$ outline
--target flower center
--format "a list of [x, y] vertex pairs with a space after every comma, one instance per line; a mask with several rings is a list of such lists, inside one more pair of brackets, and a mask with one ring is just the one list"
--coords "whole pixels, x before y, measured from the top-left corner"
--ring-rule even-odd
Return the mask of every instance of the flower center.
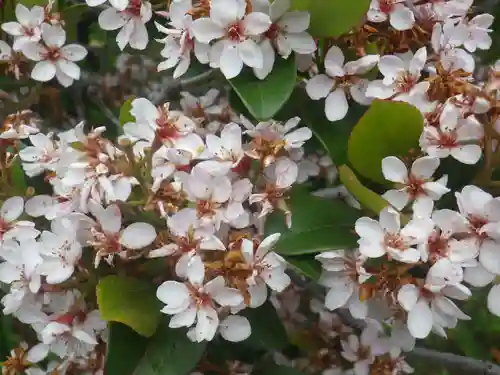
[[124, 12], [129, 15], [135, 17], [140, 17], [141, 13], [141, 10], [142, 2], [137, 0], [132, 0], [129, 5], [128, 7]]
[[425, 181], [416, 177], [412, 174], [410, 174], [406, 183], [408, 191], [408, 193], [413, 199], [421, 195], [425, 195], [425, 192], [423, 188]]
[[46, 53], [42, 54], [42, 58], [45, 60], [53, 61], [54, 62], [60, 60], [62, 56], [61, 55], [59, 48], [47, 47]]
[[227, 28], [226, 32], [227, 38], [233, 41], [240, 42], [244, 40], [245, 38], [243, 25], [239, 22], [237, 22], [232, 24]]
[[438, 231], [434, 231], [431, 235], [428, 240], [428, 246], [429, 258], [432, 263], [434, 263], [439, 260], [447, 256], [449, 248], [447, 239], [441, 236], [441, 233]]
[[417, 79], [413, 76], [407, 72], [405, 72], [399, 76], [396, 81], [396, 86], [398, 91], [403, 93], [407, 93], [414, 87], [417, 82]]
[[382, 13], [386, 13], [387, 14], [391, 13], [394, 9], [394, 0], [379, 0], [379, 8]]
[[275, 23], [273, 23], [265, 33], [264, 36], [269, 39], [273, 40], [277, 38], [279, 35], [281, 31], [281, 28]]

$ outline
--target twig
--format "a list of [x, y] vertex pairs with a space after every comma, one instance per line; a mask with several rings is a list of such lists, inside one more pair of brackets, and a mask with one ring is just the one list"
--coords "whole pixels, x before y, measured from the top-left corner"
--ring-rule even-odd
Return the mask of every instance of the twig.
[[[494, 364], [490, 362], [475, 359], [450, 353], [440, 352], [430, 349], [420, 347], [416, 347], [410, 352], [405, 353], [405, 356], [414, 362], [421, 361], [430, 362], [444, 367], [449, 370], [456, 371], [456, 374], [463, 375], [500, 375], [500, 366]], [[306, 281], [294, 273], [290, 271], [290, 277], [295, 284], [305, 289], [309, 290], [313, 297], [324, 300], [325, 293], [320, 286], [315, 283]], [[359, 320], [352, 317], [348, 310], [344, 309], [337, 309], [335, 312], [345, 324], [353, 328], [360, 330], [364, 329], [365, 323], [363, 320]]]

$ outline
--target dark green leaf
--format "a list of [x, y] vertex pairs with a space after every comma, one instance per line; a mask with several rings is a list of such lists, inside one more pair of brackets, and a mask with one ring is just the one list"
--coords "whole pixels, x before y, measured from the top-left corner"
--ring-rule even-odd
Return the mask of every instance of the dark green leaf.
[[121, 277], [113, 275], [106, 277], [100, 281], [97, 287], [97, 300], [102, 318], [109, 321], [120, 322], [130, 327], [140, 334], [148, 337], [154, 334], [160, 321], [161, 313], [161, 303], [156, 297], [156, 289], [154, 285], [147, 282], [129, 277]]
[[62, 18], [65, 23], [65, 29], [67, 37], [66, 36], [67, 43], [73, 42], [77, 40], [77, 26], [79, 21], [83, 15], [89, 8], [86, 4], [75, 4], [65, 8], [61, 12]]
[[410, 150], [419, 148], [419, 140], [423, 127], [423, 116], [417, 108], [409, 104], [402, 102], [376, 100], [353, 129], [348, 144], [348, 155], [350, 163], [361, 175], [374, 181], [381, 183], [385, 182], [381, 168], [382, 159], [388, 156], [406, 156]]
[[258, 120], [266, 120], [273, 117], [289, 99], [295, 87], [297, 74], [294, 55], [287, 59], [277, 59], [272, 72], [263, 81], [256, 78], [252, 70], [247, 69], [234, 79], [229, 80], [230, 84], [252, 116]]
[[266, 234], [281, 233], [280, 239], [275, 247], [275, 251], [283, 255], [295, 255], [315, 253], [329, 250], [350, 248], [356, 244], [357, 238], [352, 231], [355, 222], [359, 216], [359, 212], [342, 201], [324, 199], [313, 196], [302, 187], [293, 189], [288, 205], [292, 213], [292, 229], [286, 229], [283, 213], [275, 212], [266, 220]]
[[200, 343], [195, 343], [189, 340], [186, 335], [186, 329], [180, 328], [172, 329], [168, 327], [166, 319], [159, 327], [155, 335], [151, 338], [147, 348], [141, 360], [133, 373], [135, 375], [188, 375], [193, 370], [205, 351], [206, 342]]
[[274, 364], [267, 364], [264, 366], [260, 366], [257, 370], [252, 373], [252, 375], [305, 375], [305, 373], [288, 366], [282, 366]]
[[124, 103], [120, 109], [119, 119], [120, 123], [122, 126], [127, 123], [131, 122], [135, 122], [136, 120], [135, 118], [130, 112], [132, 108], [132, 102], [135, 98], [136, 97], [132, 96], [124, 102]]
[[365, 15], [369, 8], [370, 0], [292, 0], [292, 6], [294, 9], [307, 10], [311, 15], [309, 31], [313, 36], [320, 37], [337, 37], [347, 32], [354, 27], [360, 25], [363, 21]]
[[249, 321], [252, 328], [251, 335], [245, 342], [247, 344], [262, 349], [276, 351], [280, 351], [289, 345], [289, 340], [285, 329], [272, 304], [268, 301], [263, 305], [257, 308], [251, 308], [245, 309], [242, 315], [246, 316]]
[[105, 373], [108, 375], [129, 375], [133, 373], [137, 365], [143, 356], [148, 345], [148, 339], [138, 334], [130, 328], [125, 325], [118, 323], [111, 323], [109, 329], [108, 350], [105, 368]]
[[26, 178], [24, 171], [21, 165], [21, 161], [18, 157], [9, 169], [11, 176], [12, 184], [15, 190], [15, 194], [21, 196], [25, 195], [27, 187]]
[[311, 279], [315, 280], [319, 279], [321, 273], [321, 269], [322, 269], [320, 264], [313, 256], [309, 255], [301, 255], [297, 256], [286, 256], [285, 259], [289, 263], [301, 273]]

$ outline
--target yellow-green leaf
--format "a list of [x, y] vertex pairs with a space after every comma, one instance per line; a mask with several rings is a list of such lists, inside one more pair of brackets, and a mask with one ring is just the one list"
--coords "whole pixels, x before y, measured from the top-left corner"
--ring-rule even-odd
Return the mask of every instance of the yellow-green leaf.
[[134, 96], [128, 98], [122, 106], [120, 110], [119, 119], [120, 123], [122, 126], [127, 123], [131, 122], [135, 122], [136, 120], [135, 118], [130, 112], [132, 108], [132, 103], [135, 98]]
[[292, 9], [305, 10], [309, 12], [311, 16], [309, 31], [314, 37], [337, 37], [347, 32], [353, 28], [361, 24], [369, 8], [370, 0], [292, 0]]
[[419, 138], [422, 132], [424, 123], [422, 114], [417, 108], [404, 102], [375, 100], [368, 110], [354, 127], [348, 142], [348, 158], [350, 163], [359, 174], [374, 181], [381, 183], [385, 182], [381, 169], [382, 159], [388, 156], [406, 156], [410, 150], [419, 148]]
[[130, 327], [143, 336], [149, 337], [154, 334], [159, 324], [161, 315], [161, 303], [156, 297], [156, 289], [154, 285], [147, 282], [130, 277], [123, 276], [123, 277], [113, 275], [106, 277], [100, 281], [97, 287], [97, 300], [102, 318], [108, 321], [120, 322]]

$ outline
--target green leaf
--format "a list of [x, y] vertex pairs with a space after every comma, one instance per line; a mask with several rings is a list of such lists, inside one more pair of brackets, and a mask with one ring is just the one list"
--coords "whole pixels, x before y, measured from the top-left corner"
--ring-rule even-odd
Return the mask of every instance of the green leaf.
[[109, 327], [108, 352], [105, 367], [105, 373], [108, 375], [131, 375], [145, 353], [149, 341], [148, 339], [140, 335], [125, 325], [118, 323], [111, 323]]
[[113, 275], [104, 278], [100, 281], [97, 287], [97, 300], [102, 318], [108, 321], [119, 322], [124, 324], [130, 327], [143, 336], [149, 337], [154, 334], [158, 326], [161, 315], [161, 303], [156, 297], [156, 290], [155, 286], [147, 282], [129, 277], [121, 277]]
[[289, 99], [295, 87], [297, 74], [295, 60], [295, 56], [290, 56], [287, 60], [278, 58], [271, 73], [267, 76], [265, 80], [258, 80], [251, 69], [246, 69], [240, 75], [228, 81], [252, 116], [258, 120], [266, 120], [273, 117]]
[[313, 280], [318, 280], [321, 274], [321, 269], [322, 271], [321, 265], [313, 256], [309, 255], [300, 255], [296, 256], [288, 256], [284, 259], [301, 273], [309, 278]]
[[289, 256], [316, 253], [329, 250], [350, 248], [356, 245], [357, 238], [352, 231], [355, 222], [359, 216], [359, 211], [338, 200], [327, 200], [313, 196], [300, 186], [292, 191], [289, 202], [289, 208], [292, 213], [292, 229], [286, 229], [283, 213], [275, 212], [268, 217], [265, 230], [266, 234], [281, 233], [280, 239], [276, 245], [274, 250], [280, 254]]
[[289, 345], [289, 339], [281, 320], [272, 304], [268, 301], [258, 308], [251, 308], [245, 309], [242, 315], [247, 317], [252, 328], [250, 337], [245, 342], [245, 343], [258, 348], [273, 351], [280, 351]]
[[77, 40], [77, 27], [78, 23], [85, 12], [90, 8], [85, 4], [75, 4], [64, 8], [61, 12], [62, 18], [65, 23], [65, 27], [67, 38], [66, 44]]
[[169, 329], [166, 319], [160, 326], [155, 334], [151, 339], [142, 359], [139, 361], [138, 365], [133, 373], [135, 375], [189, 375], [203, 355], [206, 346], [206, 342], [200, 343], [195, 343], [188, 339], [186, 335], [186, 330], [182, 328]]
[[120, 123], [122, 126], [127, 123], [130, 122], [135, 122], [136, 120], [135, 118], [130, 112], [132, 108], [132, 102], [135, 98], [135, 96], [130, 96], [124, 103], [120, 109], [119, 119]]
[[19, 158], [17, 158], [14, 162], [9, 169], [11, 177], [12, 185], [14, 187], [16, 195], [25, 195], [27, 188], [26, 177]]
[[388, 156], [406, 156], [410, 150], [419, 148], [419, 138], [423, 129], [423, 116], [417, 108], [409, 104], [401, 102], [376, 100], [353, 129], [348, 144], [348, 157], [351, 164], [361, 175], [374, 181], [381, 183], [385, 182], [381, 168], [382, 159]]
[[307, 10], [311, 16], [309, 31], [314, 37], [337, 37], [347, 32], [362, 23], [370, 4], [370, 0], [292, 0], [292, 9]]
[[356, 199], [361, 205], [363, 207], [378, 215], [384, 208], [390, 205], [384, 198], [361, 184], [354, 172], [346, 165], [339, 166], [339, 179], [346, 188]]
[[139, 335], [125, 325], [115, 323], [111, 323], [105, 374], [110, 375], [188, 375], [195, 366], [205, 351], [205, 344], [192, 343], [187, 337], [185, 329], [173, 329], [168, 327], [168, 319], [164, 319], [153, 337], [148, 339]]

